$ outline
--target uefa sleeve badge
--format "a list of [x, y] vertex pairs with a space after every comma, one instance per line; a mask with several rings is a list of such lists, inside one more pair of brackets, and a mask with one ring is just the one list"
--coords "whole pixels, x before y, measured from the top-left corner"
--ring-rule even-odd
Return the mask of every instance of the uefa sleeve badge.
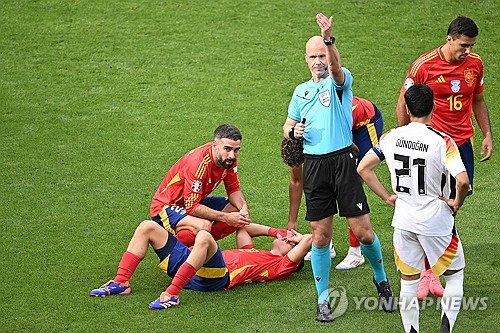
[[202, 182], [199, 180], [195, 180], [192, 184], [191, 188], [193, 192], [197, 193], [200, 192], [200, 191], [202, 187]]

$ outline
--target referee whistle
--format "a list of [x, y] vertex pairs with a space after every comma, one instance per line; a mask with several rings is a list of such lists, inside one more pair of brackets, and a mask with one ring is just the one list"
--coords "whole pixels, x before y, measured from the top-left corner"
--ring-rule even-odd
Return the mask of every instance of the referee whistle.
[[306, 120], [306, 118], [303, 118], [301, 122], [303, 124], [305, 124]]

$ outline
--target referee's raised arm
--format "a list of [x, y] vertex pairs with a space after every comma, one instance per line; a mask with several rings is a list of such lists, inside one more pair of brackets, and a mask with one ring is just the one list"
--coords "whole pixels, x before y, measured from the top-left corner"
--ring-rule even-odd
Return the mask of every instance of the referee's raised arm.
[[342, 71], [341, 64], [340, 55], [338, 50], [335, 45], [335, 38], [332, 34], [331, 28], [332, 26], [332, 17], [328, 18], [322, 13], [316, 14], [316, 20], [320, 28], [321, 28], [323, 41], [325, 43], [327, 52], [326, 53], [327, 61], [329, 70], [329, 74], [337, 85], [342, 85], [345, 79], [343, 69]]

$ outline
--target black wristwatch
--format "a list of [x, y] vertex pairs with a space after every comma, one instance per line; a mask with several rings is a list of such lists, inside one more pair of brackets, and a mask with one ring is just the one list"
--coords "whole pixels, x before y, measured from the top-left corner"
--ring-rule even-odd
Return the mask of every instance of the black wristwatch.
[[325, 45], [330, 46], [328, 45], [332, 45], [334, 44], [336, 39], [335, 38], [334, 36], [331, 36], [329, 41], [327, 41], [323, 39]]

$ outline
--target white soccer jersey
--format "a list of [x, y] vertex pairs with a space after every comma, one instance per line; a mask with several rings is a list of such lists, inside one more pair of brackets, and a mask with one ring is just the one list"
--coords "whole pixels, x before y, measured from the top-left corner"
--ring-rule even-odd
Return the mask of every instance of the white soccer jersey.
[[450, 193], [449, 175], [455, 176], [460, 173], [466, 171], [455, 143], [448, 135], [437, 131], [428, 125], [414, 122], [392, 130], [384, 136], [373, 150], [381, 159], [386, 159], [391, 175], [392, 190], [398, 195], [392, 223], [393, 227], [423, 235], [434, 236], [442, 236], [450, 234], [454, 224], [453, 211], [444, 201], [439, 199], [440, 196], [448, 198]]

